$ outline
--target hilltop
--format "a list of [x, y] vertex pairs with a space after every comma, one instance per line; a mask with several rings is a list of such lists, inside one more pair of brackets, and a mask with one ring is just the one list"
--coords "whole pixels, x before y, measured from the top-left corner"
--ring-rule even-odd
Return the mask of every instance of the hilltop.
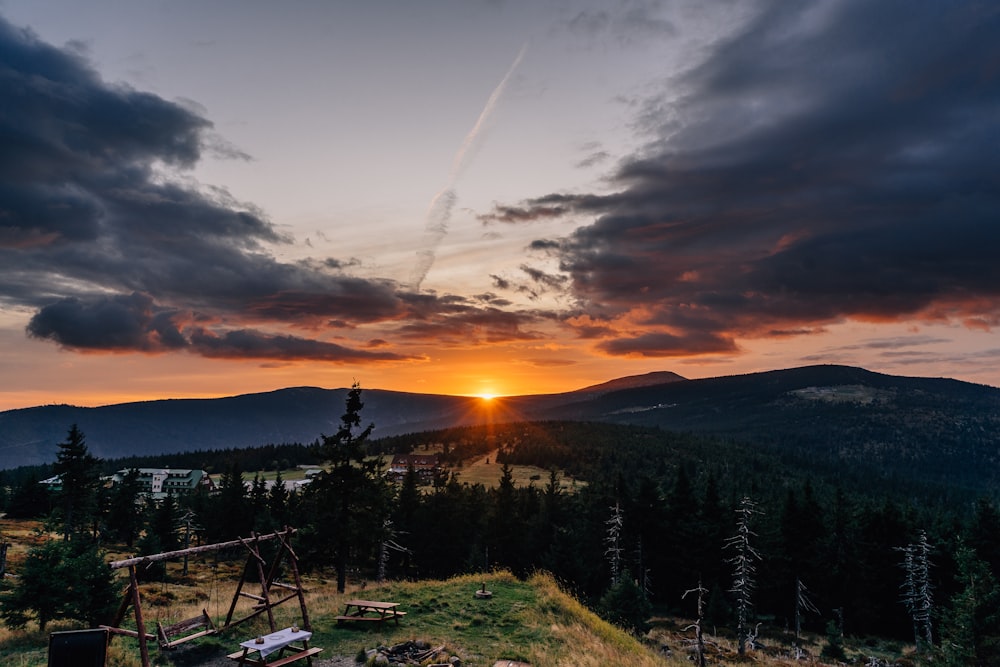
[[[993, 493], [1000, 485], [1000, 389], [948, 379], [892, 376], [846, 366], [820, 365], [750, 374], [691, 380], [666, 371], [619, 379], [567, 393], [497, 398], [487, 403], [478, 398], [407, 393], [365, 388], [363, 419], [377, 425], [372, 437], [379, 438], [481, 424], [553, 420], [647, 426], [671, 431], [712, 435], [768, 447], [825, 468], [861, 466], [894, 478], [903, 477], [978, 493]], [[51, 462], [70, 425], [75, 423], [86, 435], [91, 452], [104, 459], [292, 443], [310, 444], [323, 434], [335, 433], [347, 389], [296, 388], [217, 399], [178, 399], [87, 408], [48, 406], [0, 412], [0, 466], [7, 469]]]
[[[552, 577], [541, 573], [523, 581], [503, 572], [418, 582], [395, 582], [364, 588], [364, 597], [397, 601], [408, 614], [400, 625], [368, 630], [338, 626], [334, 619], [347, 599], [360, 595], [357, 588], [341, 595], [319, 577], [307, 580], [309, 610], [314, 633], [311, 644], [325, 649], [313, 663], [317, 667], [351, 667], [360, 651], [382, 645], [389, 646], [416, 639], [444, 648], [444, 655], [458, 656], [465, 667], [490, 667], [498, 660], [520, 660], [537, 667], [594, 667], [610, 665], [637, 667], [679, 667], [692, 664], [688, 658], [693, 635], [688, 619], [655, 618], [652, 631], [640, 639], [604, 621], [559, 586]], [[243, 638], [268, 629], [261, 620], [248, 626], [238, 626], [222, 635], [206, 637], [169, 653], [152, 651], [158, 664], [188, 667], [222, 667], [232, 663], [224, 657]], [[151, 614], [166, 624], [207, 609], [211, 615], [226, 611], [204, 594], [210, 584], [191, 578], [168, 585], [149, 584], [143, 598], [161, 602]], [[0, 657], [26, 665], [44, 665], [47, 637], [38, 632], [0, 639]], [[791, 637], [776, 629], [763, 640], [769, 647], [751, 652], [754, 664], [765, 666], [790, 665]], [[125, 667], [139, 666], [137, 642], [121, 637], [111, 644], [109, 663]], [[733, 641], [725, 636], [706, 635], [713, 665], [738, 664]], [[881, 654], [884, 658], [897, 657], [905, 650], [899, 643], [874, 649], [870, 642], [854, 655]], [[276, 623], [281, 627], [301, 622], [293, 605], [276, 608]], [[803, 642], [810, 657], [818, 656], [823, 642], [812, 635]], [[476, 599], [473, 593], [484, 585], [492, 594], [491, 600]]]

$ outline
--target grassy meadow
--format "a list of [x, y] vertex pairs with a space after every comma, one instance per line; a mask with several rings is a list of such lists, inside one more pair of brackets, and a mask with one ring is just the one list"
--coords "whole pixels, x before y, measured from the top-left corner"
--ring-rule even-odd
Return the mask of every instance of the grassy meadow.
[[[325, 648], [319, 659], [341, 656], [354, 657], [365, 649], [420, 638], [435, 646], [443, 646], [470, 667], [490, 666], [500, 659], [522, 660], [538, 667], [583, 667], [614, 664], [653, 667], [687, 664], [682, 658], [665, 659], [639, 640], [606, 623], [562, 590], [550, 577], [539, 575], [522, 582], [506, 572], [481, 576], [468, 575], [443, 581], [399, 582], [336, 594], [334, 580], [307, 578], [307, 605], [314, 632], [311, 645]], [[198, 614], [203, 608], [220, 623], [225, 618], [238, 575], [238, 566], [230, 565], [214, 579], [226, 577], [224, 587], [194, 575], [165, 584], [148, 584], [143, 591], [143, 611], [148, 631], [154, 630], [157, 621], [167, 624]], [[213, 664], [238, 647], [238, 642], [268, 630], [266, 619], [259, 617], [216, 636], [200, 639], [168, 652], [160, 652], [152, 641], [150, 648], [153, 665], [193, 666]], [[48, 635], [31, 626], [23, 631], [0, 630], [0, 663], [14, 667], [32, 667], [46, 664]], [[399, 602], [407, 615], [398, 625], [386, 624], [382, 627], [337, 626], [335, 619], [348, 599], [361, 597]], [[109, 650], [108, 667], [136, 667], [141, 664], [137, 640], [116, 636]], [[298, 604], [293, 600], [275, 609], [276, 622], [281, 628], [301, 621]], [[494, 595], [489, 599], [477, 599], [474, 594], [484, 584]], [[52, 623], [48, 631], [70, 629], [63, 623]], [[251, 602], [241, 602], [236, 617], [247, 610]], [[134, 627], [131, 609], [125, 626]], [[207, 568], [193, 562], [191, 570]]]
[[[344, 594], [337, 594], [334, 577], [306, 576], [307, 606], [314, 633], [311, 645], [325, 648], [318, 661], [338, 656], [353, 658], [367, 649], [418, 638], [444, 648], [468, 667], [491, 667], [498, 659], [519, 660], [537, 667], [602, 667], [613, 664], [634, 667], [678, 667], [691, 664], [687, 653], [694, 633], [683, 619], [654, 619], [654, 628], [644, 639], [637, 638], [604, 621], [561, 588], [552, 578], [541, 573], [523, 581], [504, 571], [482, 575], [465, 575], [442, 581], [392, 582], [381, 585], [354, 585]], [[148, 631], [154, 631], [157, 620], [165, 625], [199, 614], [203, 608], [220, 624], [225, 619], [243, 563], [240, 558], [224, 561], [204, 557], [191, 561], [188, 577], [180, 575], [180, 563], [170, 563], [170, 583], [153, 583], [143, 586], [143, 609]], [[160, 652], [154, 642], [149, 643], [152, 664], [164, 667], [206, 667], [226, 664], [225, 655], [238, 649], [239, 642], [268, 630], [266, 619], [259, 617], [219, 634], [194, 641], [169, 652]], [[33, 624], [21, 632], [0, 628], [0, 664], [16, 667], [33, 667], [47, 664], [48, 631], [72, 629], [65, 623], [52, 623], [44, 635]], [[355, 597], [394, 601], [408, 614], [398, 625], [338, 626], [333, 617], [343, 612], [344, 602]], [[824, 665], [814, 657], [795, 662], [784, 648], [758, 651], [739, 661], [732, 638], [705, 636], [710, 645], [709, 664], [725, 666], [752, 663], [763, 666]], [[107, 667], [137, 667], [141, 664], [137, 640], [116, 636], [109, 650]], [[302, 623], [296, 599], [274, 609], [278, 628]], [[815, 638], [805, 643], [811, 656], [819, 656], [821, 642]], [[243, 599], [237, 608], [236, 618], [243, 617], [253, 602]], [[484, 585], [494, 595], [489, 599], [477, 599], [474, 593]], [[853, 652], [862, 662], [872, 651]], [[125, 626], [133, 628], [131, 608]], [[256, 592], [249, 583], [245, 591]]]

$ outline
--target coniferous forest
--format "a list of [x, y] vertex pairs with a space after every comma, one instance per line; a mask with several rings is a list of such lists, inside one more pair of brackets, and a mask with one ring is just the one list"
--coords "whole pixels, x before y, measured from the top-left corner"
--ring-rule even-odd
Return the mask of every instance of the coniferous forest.
[[[97, 461], [78, 448], [85, 435], [73, 428], [56, 466], [64, 474], [77, 475], [77, 488], [93, 488], [93, 496], [40, 493], [37, 478], [44, 470], [17, 471], [5, 500], [8, 516], [45, 516], [76, 544], [128, 543], [144, 554], [179, 548], [179, 515], [197, 516], [203, 542], [214, 542], [291, 525], [299, 529], [298, 550], [304, 568], [335, 571], [340, 588], [348, 580], [439, 578], [503, 567], [521, 577], [545, 569], [591, 606], [638, 631], [652, 612], [692, 617], [695, 603], [683, 594], [700, 586], [707, 590], [704, 622], [715, 628], [758, 627], [890, 637], [914, 643], [933, 627], [930, 643], [945, 646], [961, 633], [975, 633], [979, 653], [995, 657], [1000, 636], [1000, 512], [994, 499], [957, 487], [881, 473], [873, 467], [839, 466], [764, 444], [636, 426], [563, 421], [497, 424], [372, 439], [364, 421], [360, 388], [350, 392], [339, 431], [309, 444], [159, 456], [156, 466], [199, 467], [218, 473], [218, 490], [148, 504], [135, 514], [136, 490], [126, 482], [107, 488], [92, 483], [98, 472], [153, 465], [144, 459]], [[411, 469], [397, 484], [383, 474], [392, 454], [415, 452], [438, 445], [445, 466], [428, 482]], [[323, 463], [324, 472], [297, 494], [258, 478], [245, 485], [243, 472], [287, 467], [306, 462]], [[463, 465], [491, 454], [498, 484], [490, 487], [463, 481]], [[526, 485], [515, 485], [510, 467], [519, 463], [551, 471]], [[9, 593], [2, 608], [8, 624], [28, 621], [12, 608]], [[739, 584], [733, 574], [738, 563], [751, 566], [752, 581]], [[624, 608], [637, 610], [632, 618], [619, 616]], [[575, 481], [571, 489], [560, 484], [567, 475]]]

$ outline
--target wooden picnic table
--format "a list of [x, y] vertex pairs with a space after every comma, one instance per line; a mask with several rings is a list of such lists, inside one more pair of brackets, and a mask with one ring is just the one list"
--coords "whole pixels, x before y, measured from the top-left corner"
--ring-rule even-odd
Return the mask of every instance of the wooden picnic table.
[[[241, 650], [227, 655], [229, 659], [237, 661], [240, 666], [265, 667], [280, 667], [305, 658], [310, 666], [312, 657], [324, 649], [316, 647], [310, 648], [309, 643], [312, 633], [308, 631], [290, 627], [260, 637], [264, 640], [258, 644], [255, 638], [240, 643]], [[269, 662], [266, 657], [277, 653], [278, 659]], [[295, 651], [288, 655], [284, 655], [285, 650]], [[295, 642], [300, 642], [299, 646], [295, 646]]]
[[380, 626], [385, 620], [392, 619], [398, 626], [399, 618], [406, 615], [406, 612], [398, 611], [399, 603], [353, 599], [346, 602], [344, 614], [335, 617], [339, 624], [346, 622], [377, 622]]

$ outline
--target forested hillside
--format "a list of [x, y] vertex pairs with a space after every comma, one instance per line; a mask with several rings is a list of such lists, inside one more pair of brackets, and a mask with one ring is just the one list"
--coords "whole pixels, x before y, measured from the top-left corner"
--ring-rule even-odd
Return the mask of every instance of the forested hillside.
[[732, 569], [725, 543], [734, 533], [738, 500], [747, 495], [760, 510], [754, 518], [755, 547], [760, 553], [756, 615], [786, 628], [794, 622], [797, 580], [806, 586], [820, 613], [806, 614], [805, 625], [819, 631], [840, 614], [849, 633], [886, 633], [905, 639], [912, 631], [912, 622], [899, 598], [904, 574], [900, 549], [915, 541], [923, 530], [935, 546], [933, 578], [939, 600], [948, 600], [959, 587], [955, 558], [959, 544], [972, 545], [995, 572], [1000, 565], [1000, 519], [994, 503], [959, 488], [902, 476], [888, 483], [875, 467], [818, 465], [776, 447], [757, 446], [735, 440], [666, 432], [658, 429], [592, 423], [548, 422], [434, 432], [388, 439], [381, 442], [399, 450], [425, 441], [450, 440], [455, 448], [485, 440], [498, 448], [498, 463], [528, 463], [565, 471], [589, 483], [574, 495], [559, 494], [543, 479], [537, 487], [485, 490], [461, 485], [461, 470], [435, 493], [417, 498], [415, 508], [396, 521], [412, 535], [437, 535], [449, 525], [463, 525], [468, 547], [430, 553], [434, 544], [418, 549], [407, 562], [416, 574], [442, 575], [484, 556], [486, 546], [495, 562], [522, 573], [540, 567], [573, 584], [578, 592], [596, 601], [605, 590], [610, 572], [606, 556], [607, 524], [617, 503], [623, 515], [623, 558], [630, 574], [646, 584], [655, 603], [676, 613], [692, 613], [692, 607], [680, 597], [701, 579], [710, 591], [709, 615], [713, 623], [726, 623], [731, 613]]
[[[641, 629], [652, 610], [690, 616], [696, 611], [684, 592], [702, 585], [707, 589], [705, 622], [723, 628], [735, 627], [733, 552], [739, 507], [752, 507], [746, 531], [755, 553], [750, 622], [784, 630], [792, 627], [857, 635], [882, 635], [912, 641], [915, 624], [912, 610], [901, 602], [908, 574], [903, 565], [919, 544], [929, 545], [926, 573], [933, 592], [934, 625], [945, 635], [969, 620], [996, 618], [1000, 597], [994, 578], [1000, 567], [1000, 518], [995, 499], [979, 498], [964, 487], [914, 476], [886, 476], [876, 467], [820, 463], [780, 445], [617, 424], [556, 421], [511, 423], [433, 431], [369, 440], [358, 392], [351, 392], [354, 401], [336, 432], [311, 447], [272, 448], [263, 461], [258, 449], [189, 453], [222, 468], [218, 490], [148, 504], [143, 514], [136, 515], [134, 487], [93, 488], [94, 500], [66, 505], [64, 492], [43, 503], [16, 502], [18, 489], [38, 489], [29, 482], [17, 487], [7, 509], [35, 507], [57, 525], [75, 507], [74, 544], [87, 544], [98, 533], [102, 542], [134, 544], [141, 553], [155, 553], [179, 546], [178, 512], [197, 517], [203, 542], [223, 541], [295, 522], [300, 530], [297, 549], [305, 570], [332, 570], [341, 588], [348, 578], [438, 578], [505, 567], [521, 577], [539, 569], [549, 571], [585, 601], [629, 627]], [[448, 464], [427, 487], [413, 471], [395, 486], [383, 477], [384, 461], [373, 454], [417, 450], [428, 443], [441, 446]], [[265, 486], [260, 478], [245, 486], [242, 469], [289, 464], [304, 458], [324, 462], [327, 471], [298, 495]], [[463, 483], [462, 467], [485, 454], [496, 468], [496, 486]], [[515, 486], [508, 464], [530, 463], [552, 471], [528, 486]], [[557, 482], [566, 473], [582, 482], [566, 492]], [[93, 462], [88, 469], [121, 467], [124, 462]]]
[[[616, 423], [658, 427], [671, 431], [720, 435], [775, 448], [785, 456], [832, 468], [865, 467], [882, 475], [882, 483], [893, 484], [898, 479], [915, 479], [990, 495], [1000, 488], [1000, 389], [946, 379], [894, 377], [847, 366], [813, 366], [801, 368], [687, 381], [672, 373], [656, 373], [620, 379], [568, 393], [497, 398], [488, 403], [476, 398], [365, 390], [365, 419], [375, 424], [375, 438], [474, 424], [553, 420]], [[159, 401], [92, 408], [49, 406], [0, 413], [0, 468], [53, 463], [58, 441], [73, 422], [86, 432], [93, 452], [104, 459], [298, 443], [308, 444], [336, 429], [346, 391], [301, 387], [267, 393], [216, 399]]]
[[813, 366], [795, 369], [688, 381], [619, 391], [547, 410], [548, 418], [611, 422], [653, 426], [673, 431], [721, 435], [768, 447], [785, 456], [829, 469], [845, 471], [860, 467], [880, 476], [882, 485], [915, 479], [978, 493], [995, 494], [1000, 487], [1000, 389], [946, 379], [891, 376], [846, 366]]
[[[933, 625], [940, 639], [972, 626], [999, 647], [1000, 512], [997, 507], [997, 390], [963, 383], [882, 376], [857, 369], [816, 367], [775, 373], [624, 388], [606, 387], [567, 396], [496, 400], [487, 424], [410, 432], [375, 439], [360, 387], [347, 392], [347, 412], [313, 443], [210, 450], [93, 461], [93, 474], [137, 466], [203, 467], [217, 474], [219, 490], [150, 504], [140, 516], [134, 512], [136, 489], [95, 487], [91, 501], [67, 503], [60, 493], [48, 497], [36, 480], [60, 468], [47, 466], [3, 472], [11, 491], [3, 501], [9, 515], [49, 515], [56, 524], [74, 507], [78, 530], [151, 553], [178, 545], [176, 512], [197, 516], [204, 541], [220, 541], [297, 522], [303, 568], [334, 571], [341, 588], [348, 577], [439, 578], [502, 567], [522, 577], [536, 570], [550, 571], [583, 599], [611, 616], [624, 607], [635, 613], [618, 621], [640, 628], [651, 609], [690, 616], [695, 610], [683, 594], [701, 584], [708, 590], [705, 623], [733, 628], [739, 594], [753, 594], [750, 623], [913, 640], [915, 629]], [[413, 471], [395, 486], [382, 475], [388, 454], [418, 450], [436, 444], [446, 466], [427, 487]], [[297, 495], [267, 487], [260, 478], [245, 486], [242, 471], [280, 468], [321, 462], [327, 471]], [[753, 556], [753, 590], [737, 593], [733, 565], [736, 534], [747, 537]], [[496, 469], [495, 487], [464, 483], [463, 466], [486, 455]], [[925, 622], [916, 622], [914, 554], [920, 554], [927, 592]], [[527, 486], [515, 486], [508, 464], [530, 464], [552, 472]], [[503, 420], [532, 413], [595, 415], [598, 420]], [[564, 474], [581, 482], [570, 492], [557, 483]]]

